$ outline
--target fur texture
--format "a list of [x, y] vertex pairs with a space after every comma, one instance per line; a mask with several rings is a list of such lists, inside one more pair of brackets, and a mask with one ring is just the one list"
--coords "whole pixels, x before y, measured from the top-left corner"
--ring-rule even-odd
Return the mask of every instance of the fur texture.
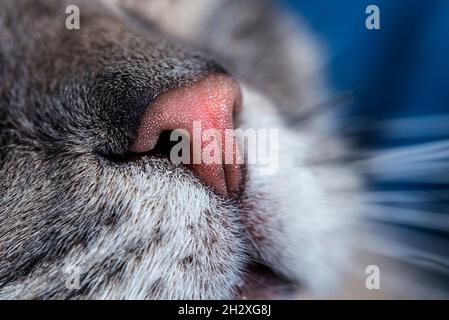
[[[97, 2], [91, 1], [56, 1], [2, 0], [0, 16], [0, 125], [0, 220], [0, 298], [201, 299], [235, 298], [244, 285], [250, 263], [261, 263], [313, 293], [334, 289], [351, 258], [352, 227], [356, 220], [362, 186], [356, 169], [334, 160], [347, 153], [347, 145], [331, 132], [325, 117], [310, 115], [310, 110], [326, 94], [320, 77], [319, 50], [310, 37], [267, 1], [179, 1], [167, 2], [163, 16], [153, 13], [158, 1]], [[249, 165], [245, 192], [240, 200], [224, 200], [204, 186], [187, 170], [163, 159], [147, 157], [134, 162], [122, 161], [145, 107], [162, 92], [191, 83], [211, 72], [231, 72], [243, 86], [244, 101], [241, 128], [274, 128], [280, 130], [279, 169], [275, 175], [262, 176], [257, 165]], [[81, 29], [72, 31], [65, 29], [65, 6], [78, 3], [81, 11]], [[67, 288], [70, 271], [77, 270], [80, 276], [78, 289]], [[308, 122], [292, 121], [305, 116]]]

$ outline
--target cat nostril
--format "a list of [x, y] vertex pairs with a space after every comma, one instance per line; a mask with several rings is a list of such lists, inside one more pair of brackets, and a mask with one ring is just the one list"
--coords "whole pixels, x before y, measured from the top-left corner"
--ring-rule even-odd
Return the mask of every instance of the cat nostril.
[[[143, 153], [151, 151], [156, 148], [168, 149], [173, 147], [173, 143], [167, 138], [167, 133], [176, 130], [182, 130], [189, 139], [188, 157], [183, 156], [183, 163], [207, 185], [221, 195], [229, 195], [237, 193], [241, 188], [243, 180], [243, 165], [242, 160], [233, 131], [233, 117], [240, 108], [241, 104], [241, 93], [239, 87], [232, 78], [219, 74], [214, 74], [206, 77], [189, 86], [172, 90], [165, 93], [158, 97], [147, 107], [137, 131], [135, 139], [128, 150], [135, 153]], [[165, 150], [166, 154], [170, 153]]]

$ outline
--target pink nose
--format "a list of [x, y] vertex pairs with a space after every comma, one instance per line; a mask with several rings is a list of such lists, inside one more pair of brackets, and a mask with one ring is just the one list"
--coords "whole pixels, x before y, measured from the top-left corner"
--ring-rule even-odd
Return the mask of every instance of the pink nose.
[[[241, 187], [243, 178], [243, 168], [235, 139], [229, 135], [229, 129], [233, 129], [233, 116], [241, 104], [241, 93], [237, 84], [229, 76], [214, 74], [206, 77], [187, 87], [171, 90], [157, 97], [145, 111], [134, 141], [129, 149], [131, 152], [140, 153], [151, 151], [156, 145], [162, 132], [180, 129], [187, 131], [190, 138], [190, 163], [185, 165], [205, 184], [210, 187], [216, 192], [225, 196], [238, 192]], [[213, 161], [204, 161], [205, 149], [212, 150], [219, 150], [221, 162]], [[213, 128], [218, 134], [217, 139], [212, 138], [207, 141], [203, 140], [205, 131]], [[211, 148], [211, 143], [217, 143], [216, 148]]]

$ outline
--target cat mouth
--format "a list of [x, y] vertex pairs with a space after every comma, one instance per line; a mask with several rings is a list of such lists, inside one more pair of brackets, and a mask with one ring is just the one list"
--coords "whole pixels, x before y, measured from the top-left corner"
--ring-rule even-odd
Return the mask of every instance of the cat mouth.
[[285, 299], [294, 299], [300, 290], [300, 286], [293, 282], [278, 274], [268, 267], [260, 263], [255, 263], [250, 266], [244, 276], [241, 286], [238, 288], [236, 298], [241, 300], [252, 299], [260, 300]]
[[[161, 134], [160, 142], [150, 151], [143, 153], [128, 152], [123, 155], [117, 156], [108, 156], [107, 158], [115, 163], [144, 163], [150, 159], [158, 159], [168, 161], [169, 164], [175, 166], [182, 166], [188, 169], [192, 172], [193, 176], [197, 177], [204, 186], [220, 196], [237, 201], [241, 199], [244, 192], [247, 178], [247, 174], [246, 165], [217, 165], [213, 164], [207, 165], [183, 164], [176, 164], [171, 161], [169, 154], [171, 149], [167, 147], [171, 143], [166, 143], [169, 132], [165, 132]], [[213, 174], [214, 172], [218, 172], [219, 175], [218, 179], [223, 179], [224, 185], [222, 189], [217, 189], [212, 186], [211, 185], [210, 181], [206, 181], [197, 175], [198, 170], [207, 170]]]

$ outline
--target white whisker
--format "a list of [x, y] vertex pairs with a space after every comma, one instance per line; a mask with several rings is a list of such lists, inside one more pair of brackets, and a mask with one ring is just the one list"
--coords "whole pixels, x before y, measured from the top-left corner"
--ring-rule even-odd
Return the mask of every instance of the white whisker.
[[440, 201], [449, 200], [447, 196], [444, 194], [445, 190], [439, 191], [435, 190], [429, 191], [415, 190], [399, 191], [396, 190], [392, 191], [374, 191], [366, 193], [364, 199], [367, 202], [383, 202], [406, 203], [418, 203]]
[[399, 261], [405, 262], [415, 266], [423, 268], [427, 270], [437, 271], [449, 275], [449, 258], [446, 257], [439, 254], [429, 253], [428, 251], [419, 249], [415, 247], [385, 240], [379, 238], [369, 244], [365, 243], [359, 244], [361, 249], [395, 259]]
[[432, 161], [445, 159], [449, 160], [449, 139], [441, 141], [416, 145], [376, 151], [369, 153], [368, 152], [366, 161], [370, 163], [389, 164], [393, 164], [401, 160], [401, 164], [409, 162], [413, 163], [425, 161]]
[[448, 177], [441, 174], [442, 172], [449, 171], [449, 162], [445, 162], [439, 161], [439, 162], [416, 164], [409, 164], [399, 165], [392, 167], [384, 166], [376, 164], [364, 166], [362, 169], [365, 173], [376, 175], [376, 179], [400, 179], [410, 181], [412, 180], [417, 181], [433, 181], [435, 180], [444, 182], [449, 181]]
[[428, 228], [434, 230], [439, 230], [445, 232], [449, 229], [449, 215], [444, 213], [440, 213], [416, 210], [395, 207], [379, 204], [378, 205], [368, 208], [363, 213], [368, 217], [377, 220], [382, 221], [423, 228]]
[[364, 117], [357, 117], [355, 121], [351, 116], [351, 126], [348, 126], [345, 130], [352, 133], [369, 132], [373, 131], [380, 132], [396, 139], [421, 137], [436, 137], [449, 135], [449, 114], [442, 114], [440, 115], [436, 115], [415, 117], [405, 118], [389, 119], [374, 121], [368, 121]]

